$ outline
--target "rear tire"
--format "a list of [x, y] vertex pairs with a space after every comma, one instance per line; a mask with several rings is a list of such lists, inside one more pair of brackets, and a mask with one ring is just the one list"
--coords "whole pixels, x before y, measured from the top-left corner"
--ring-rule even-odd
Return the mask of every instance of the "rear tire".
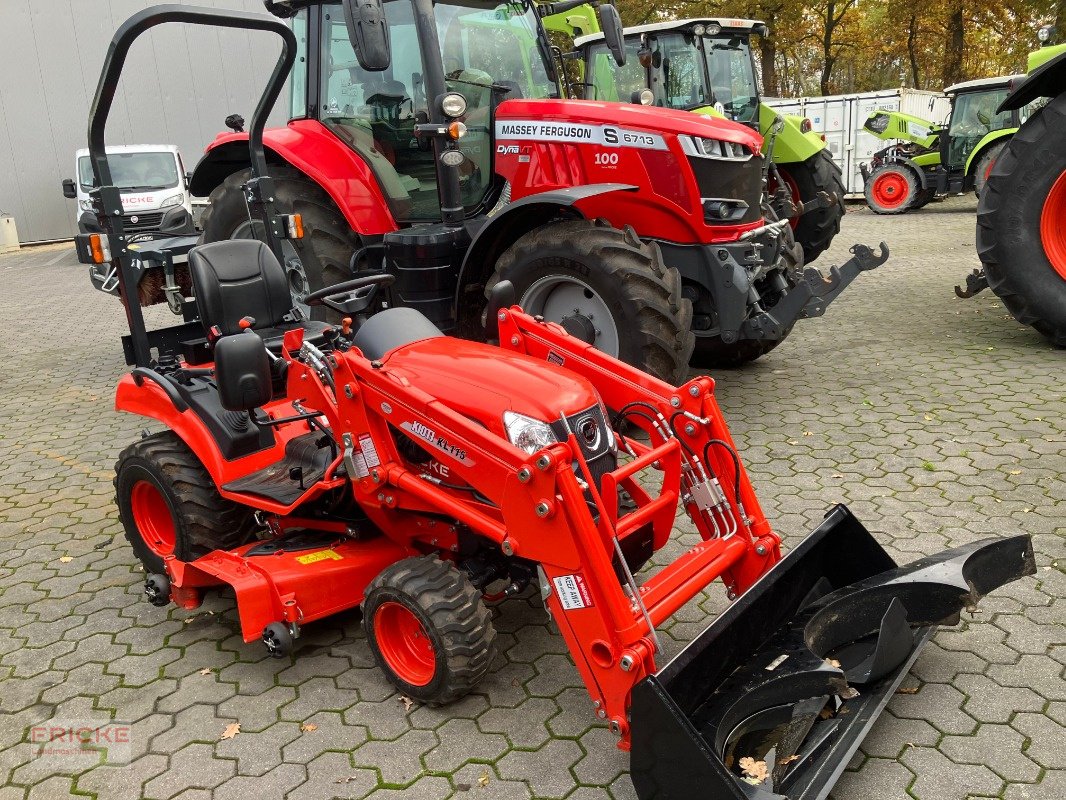
[[865, 196], [868, 205], [875, 214], [891, 215], [904, 213], [914, 205], [921, 190], [920, 179], [910, 167], [894, 162], [878, 168], [871, 173], [865, 187]]
[[834, 237], [839, 233], [842, 219], [845, 213], [844, 198], [847, 192], [840, 167], [834, 162], [827, 147], [803, 162], [777, 166], [778, 170], [800, 195], [793, 200], [811, 201], [820, 191], [836, 197], [836, 203], [829, 207], [815, 210], [802, 215], [794, 228], [795, 239], [802, 246], [805, 264], [809, 264], [818, 258], [830, 245]]
[[[303, 239], [285, 240], [286, 249], [291, 248], [291, 255], [286, 256], [284, 265], [290, 280], [290, 290], [296, 303], [300, 303], [308, 293], [352, 278], [351, 258], [361, 244], [358, 234], [353, 231], [330, 196], [316, 183], [295, 168], [271, 164], [270, 173], [275, 183], [275, 210], [281, 214], [301, 213], [305, 234]], [[201, 239], [204, 243], [239, 238], [262, 238], [253, 235], [242, 187], [253, 175], [249, 168], [232, 173], [210, 194], [210, 201], [201, 218], [203, 233]], [[331, 322], [339, 321], [341, 315], [322, 305], [303, 309], [312, 319]]]
[[1058, 346], [1066, 348], [1066, 98], [1066, 94], [1057, 97], [1022, 126], [996, 160], [980, 198], [977, 220], [977, 247], [990, 287], [1018, 322], [1030, 325]]
[[[694, 345], [691, 302], [683, 297], [680, 272], [664, 265], [658, 246], [642, 242], [631, 229], [622, 231], [601, 222], [581, 219], [549, 224], [525, 234], [502, 254], [486, 287], [486, 297], [499, 280], [511, 280], [520, 303], [530, 314], [540, 314], [596, 345], [605, 341], [604, 351], [675, 386], [687, 380], [689, 359]], [[570, 304], [561, 312], [561, 300], [573, 296], [581, 313], [573, 313]], [[599, 322], [590, 309], [599, 309], [611, 319]]]
[[221, 497], [206, 469], [185, 443], [173, 431], [162, 431], [136, 442], [121, 452], [115, 467], [116, 502], [127, 539], [148, 573], [164, 573], [164, 556], [172, 554], [181, 561], [190, 562], [214, 550], [230, 550], [254, 539], [255, 525], [252, 510]]
[[987, 148], [981, 156], [976, 165], [974, 175], [974, 188], [975, 194], [979, 199], [988, 177], [1004, 147], [1009, 143], [1009, 140], [1000, 140]]
[[440, 561], [436, 556], [406, 558], [387, 567], [368, 585], [363, 606], [364, 626], [373, 656], [388, 679], [405, 695], [422, 703], [436, 706], [452, 702], [468, 694], [485, 676], [495, 655], [495, 631], [480, 593], [452, 563]]

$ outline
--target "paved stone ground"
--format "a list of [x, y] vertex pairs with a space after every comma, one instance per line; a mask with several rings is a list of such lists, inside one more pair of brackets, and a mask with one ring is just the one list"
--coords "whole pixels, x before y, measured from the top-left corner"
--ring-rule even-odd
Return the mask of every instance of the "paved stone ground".
[[[0, 799], [127, 798], [364, 798], [633, 798], [626, 760], [594, 716], [561, 642], [530, 597], [507, 601], [496, 615], [503, 654], [479, 691], [447, 709], [406, 709], [375, 669], [354, 612], [309, 627], [294, 660], [268, 660], [259, 645], [241, 643], [231, 598], [217, 597], [195, 612], [153, 608], [140, 598], [142, 575], [123, 539], [112, 504], [111, 467], [119, 450], [144, 427], [143, 421], [111, 411], [111, 387], [123, 368], [116, 339], [123, 324], [116, 302], [92, 290], [68, 249], [51, 247], [0, 257], [0, 334], [6, 363], [0, 377], [0, 790]], [[788, 342], [748, 370], [718, 375], [719, 392], [769, 518], [792, 542], [818, 522], [828, 504], [845, 500], [896, 557], [907, 560], [991, 533], [1031, 532], [1038, 552], [1039, 574], [998, 591], [962, 629], [940, 631], [907, 680], [916, 693], [897, 695], [835, 790], [835, 798], [1059, 800], [1066, 796], [1066, 664], [1064, 525], [1066, 506], [1066, 402], [1063, 395], [1064, 355], [1012, 320], [992, 295], [957, 301], [951, 286], [975, 265], [973, 198], [938, 204], [904, 218], [878, 218], [855, 208], [824, 265], [842, 261], [851, 242], [887, 239], [894, 249], [890, 263], [849, 290], [824, 319], [802, 324]], [[31, 755], [28, 727], [55, 720], [109, 720], [132, 723], [127, 766]], [[698, 633], [722, 604], [720, 587], [684, 609], [666, 631], [671, 649]], [[242, 726], [234, 738], [219, 738], [236, 721]]]

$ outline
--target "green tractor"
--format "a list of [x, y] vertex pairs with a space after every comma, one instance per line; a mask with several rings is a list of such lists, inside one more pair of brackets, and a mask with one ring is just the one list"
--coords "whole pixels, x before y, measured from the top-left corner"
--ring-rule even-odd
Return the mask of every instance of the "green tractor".
[[877, 214], [897, 214], [922, 207], [935, 198], [974, 190], [979, 197], [989, 173], [998, 156], [1033, 109], [1028, 106], [1018, 109], [998, 110], [1010, 90], [1011, 83], [1021, 76], [972, 80], [947, 87], [944, 91], [951, 103], [951, 113], [944, 127], [901, 112], [877, 110], [864, 122], [864, 129], [875, 137], [894, 143], [874, 154], [871, 164], [860, 166], [864, 179], [866, 200], [869, 207]]
[[[640, 25], [624, 29], [625, 63], [620, 66], [612, 55], [603, 34], [582, 24], [568, 26], [575, 32], [574, 51], [566, 56], [579, 62], [580, 80], [571, 82], [571, 94], [597, 100], [629, 102], [679, 109], [740, 122], [758, 130], [766, 141], [765, 149], [771, 157], [769, 195], [778, 199], [773, 208], [781, 218], [788, 217], [807, 264], [813, 261], [826, 249], [840, 228], [845, 190], [841, 172], [820, 134], [814, 132], [810, 120], [782, 115], [762, 102], [749, 40], [754, 35], [765, 35], [768, 27], [760, 21], [744, 19], [700, 18]], [[574, 20], [556, 20], [556, 30], [563, 30]]]
[[[1066, 43], [1044, 47], [1030, 56], [1028, 77], [1017, 81], [1000, 108], [1007, 113], [1028, 107], [1036, 109], [1011, 139], [992, 168], [979, 201], [977, 220], [977, 249], [983, 268], [966, 277], [966, 288], [955, 287], [959, 297], [970, 297], [989, 286], [1008, 310], [1021, 323], [1030, 325], [1060, 347], [1066, 347]], [[1049, 43], [1054, 33], [1045, 27], [1040, 36], [1042, 42]]]

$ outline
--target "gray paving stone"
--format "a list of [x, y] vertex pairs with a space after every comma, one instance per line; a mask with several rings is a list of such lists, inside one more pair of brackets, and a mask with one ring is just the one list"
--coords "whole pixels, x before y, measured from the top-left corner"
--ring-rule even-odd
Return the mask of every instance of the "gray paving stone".
[[1025, 756], [1023, 752], [1025, 737], [1005, 725], [991, 725], [983, 724], [973, 737], [946, 736], [937, 748], [956, 764], [975, 764], [988, 766], [1007, 782], [1034, 782], [1040, 777], [1041, 767]]

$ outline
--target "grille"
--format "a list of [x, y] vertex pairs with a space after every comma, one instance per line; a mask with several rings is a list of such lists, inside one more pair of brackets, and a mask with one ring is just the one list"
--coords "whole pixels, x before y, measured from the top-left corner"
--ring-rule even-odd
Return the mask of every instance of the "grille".
[[754, 156], [744, 161], [721, 160], [695, 156], [689, 156], [689, 163], [694, 173], [702, 198], [732, 199], [744, 201], [748, 207], [743, 217], [716, 224], [735, 224], [755, 222], [761, 219], [762, 171], [763, 157]]
[[[126, 233], [136, 233], [140, 232], [158, 230], [163, 217], [163, 212], [146, 212], [134, 214], [123, 214], [123, 225]], [[136, 218], [136, 223], [132, 220]]]

